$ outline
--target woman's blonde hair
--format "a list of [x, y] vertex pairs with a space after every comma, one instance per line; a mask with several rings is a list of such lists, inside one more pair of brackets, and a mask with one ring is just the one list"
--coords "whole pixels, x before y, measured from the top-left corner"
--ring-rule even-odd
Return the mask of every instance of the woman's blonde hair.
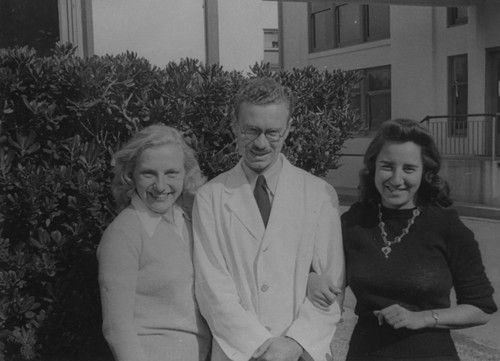
[[116, 203], [118, 211], [122, 210], [130, 204], [131, 197], [135, 190], [136, 186], [134, 182], [133, 175], [136, 160], [146, 148], [164, 145], [176, 145], [183, 151], [184, 157], [184, 166], [185, 174], [182, 194], [176, 201], [180, 206], [189, 211], [196, 190], [205, 182], [205, 178], [202, 174], [194, 151], [185, 141], [181, 133], [177, 130], [171, 127], [161, 124], [146, 127], [134, 135], [114, 156], [115, 165], [113, 170], [114, 176], [112, 184], [112, 190]]

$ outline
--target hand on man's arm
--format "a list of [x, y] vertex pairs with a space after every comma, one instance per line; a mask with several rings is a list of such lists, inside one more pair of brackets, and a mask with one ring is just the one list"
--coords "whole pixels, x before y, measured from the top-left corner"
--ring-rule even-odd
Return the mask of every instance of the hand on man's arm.
[[329, 311], [330, 307], [338, 296], [342, 294], [342, 289], [334, 285], [332, 279], [318, 274], [314, 272], [310, 272], [308, 277], [307, 296], [313, 305], [320, 309], [324, 311]]

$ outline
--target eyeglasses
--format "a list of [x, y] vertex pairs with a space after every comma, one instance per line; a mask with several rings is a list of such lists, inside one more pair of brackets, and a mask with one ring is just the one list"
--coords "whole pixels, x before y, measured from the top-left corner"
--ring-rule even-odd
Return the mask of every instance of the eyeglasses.
[[246, 128], [240, 130], [240, 134], [247, 140], [250, 142], [256, 140], [263, 132], [268, 142], [276, 142], [280, 140], [285, 134], [286, 130], [281, 133], [279, 129], [268, 129], [264, 130], [257, 128], [250, 127]]

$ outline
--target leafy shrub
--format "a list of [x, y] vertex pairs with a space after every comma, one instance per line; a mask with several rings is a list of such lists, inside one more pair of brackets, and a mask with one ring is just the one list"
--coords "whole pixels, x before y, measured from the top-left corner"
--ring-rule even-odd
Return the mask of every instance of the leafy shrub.
[[82, 59], [74, 55], [74, 48], [62, 44], [51, 57], [40, 57], [30, 48], [0, 49], [0, 355], [0, 359], [31, 359], [50, 355], [89, 356], [106, 351], [102, 336], [95, 250], [103, 231], [115, 215], [110, 189], [112, 154], [137, 130], [154, 123], [165, 123], [182, 130], [197, 152], [203, 172], [210, 178], [234, 165], [238, 158], [230, 123], [232, 96], [247, 76], [268, 75], [291, 87], [297, 93], [297, 106], [293, 115], [294, 128], [286, 142], [285, 152], [293, 163], [320, 176], [336, 166], [343, 142], [357, 129], [357, 118], [349, 104], [350, 90], [360, 77], [354, 72], [320, 72], [312, 67], [272, 73], [267, 65], [255, 65], [247, 75], [235, 71], [229, 72], [218, 65], [204, 65], [194, 59], [186, 59], [159, 69], [133, 53]]

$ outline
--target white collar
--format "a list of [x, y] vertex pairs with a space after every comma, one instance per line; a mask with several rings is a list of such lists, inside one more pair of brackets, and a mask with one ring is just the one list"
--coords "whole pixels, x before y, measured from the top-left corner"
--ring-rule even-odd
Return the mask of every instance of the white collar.
[[137, 193], [134, 193], [131, 198], [131, 203], [139, 217], [140, 220], [149, 236], [152, 237], [157, 227], [161, 222], [163, 218], [167, 223], [171, 224], [177, 228], [177, 230], [181, 230], [184, 222], [184, 213], [182, 209], [175, 203], [166, 213], [162, 215], [155, 213], [148, 209]]

